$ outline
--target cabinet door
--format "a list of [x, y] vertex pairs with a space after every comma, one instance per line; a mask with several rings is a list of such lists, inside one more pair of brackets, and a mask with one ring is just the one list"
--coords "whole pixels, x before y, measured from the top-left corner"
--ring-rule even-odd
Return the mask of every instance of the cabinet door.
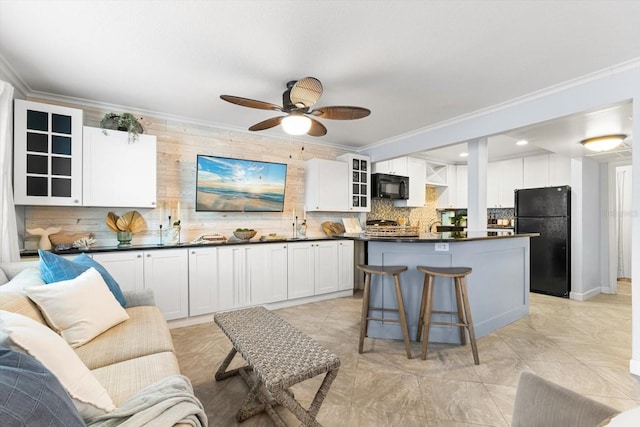
[[314, 254], [315, 258], [314, 267], [314, 275], [315, 289], [314, 294], [317, 295], [338, 291], [338, 256], [337, 241], [321, 241], [314, 244]]
[[153, 289], [155, 298], [156, 304], [168, 320], [188, 317], [189, 313], [188, 288], [188, 259], [187, 252], [183, 249], [164, 249], [144, 252], [144, 289]]
[[345, 212], [349, 211], [348, 196], [348, 166], [346, 162], [321, 159], [311, 159], [305, 162], [305, 209], [308, 211], [330, 211]]
[[456, 196], [457, 198], [457, 169], [456, 165], [447, 165], [446, 178], [446, 186], [436, 187], [437, 198], [436, 202], [436, 206], [438, 209], [455, 208], [457, 203]]
[[156, 207], [156, 137], [151, 135], [140, 135], [135, 142], [129, 142], [127, 132], [88, 127], [83, 127], [83, 205], [87, 206], [110, 207]]
[[370, 158], [367, 156], [362, 156], [349, 153], [344, 155], [338, 156], [338, 159], [347, 163], [348, 167], [348, 198], [349, 210], [353, 212], [370, 212], [370, 200], [371, 193], [370, 184]]
[[409, 157], [408, 156], [407, 161], [409, 184], [409, 199], [405, 200], [394, 201], [394, 205], [400, 207], [424, 207], [426, 204], [426, 182], [427, 168], [425, 160]]
[[103, 266], [118, 283], [122, 291], [140, 291], [144, 289], [144, 264], [142, 251], [126, 251], [122, 252], [116, 252], [96, 253], [92, 255], [93, 259]]
[[571, 158], [555, 154], [551, 154], [549, 157], [549, 162], [550, 166], [549, 171], [549, 185], [552, 186], [571, 185]]
[[523, 188], [537, 188], [549, 186], [549, 157], [548, 153], [543, 155], [532, 156], [523, 158]]
[[310, 242], [301, 242], [299, 243], [289, 243], [288, 248], [288, 299], [292, 299], [310, 296], [313, 296], [315, 291], [314, 280], [314, 245]]
[[21, 205], [82, 206], [82, 110], [15, 99], [14, 124], [14, 203]]
[[239, 245], [235, 246], [221, 247], [218, 248], [218, 285], [219, 289], [218, 296], [218, 310], [227, 310], [235, 308], [246, 307], [249, 303], [249, 291], [246, 285], [246, 277], [245, 246]]
[[257, 245], [246, 246], [246, 260], [247, 268], [246, 279], [248, 283], [249, 295], [249, 304], [253, 305], [287, 300], [287, 244], [261, 244]]
[[499, 207], [504, 208], [512, 208], [515, 206], [514, 201], [515, 200], [514, 195], [515, 190], [522, 188], [523, 172], [523, 164], [521, 158], [499, 161], [501, 175], [499, 183]]
[[189, 249], [189, 312], [190, 316], [194, 316], [212, 313], [218, 310], [218, 271], [217, 248], [212, 247]]
[[374, 173], [378, 173], [391, 174], [391, 161], [387, 160], [388, 161], [380, 161], [373, 164], [373, 171]]
[[354, 288], [354, 241], [350, 240], [338, 241], [338, 290], [348, 290]]

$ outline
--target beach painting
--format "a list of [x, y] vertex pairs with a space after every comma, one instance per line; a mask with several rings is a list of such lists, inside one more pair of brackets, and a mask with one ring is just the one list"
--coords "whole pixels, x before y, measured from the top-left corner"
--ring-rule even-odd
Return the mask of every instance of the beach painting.
[[197, 155], [196, 195], [196, 211], [225, 211], [248, 212], [282, 212], [284, 208], [285, 189], [287, 165], [285, 164], [221, 157], [204, 155]]

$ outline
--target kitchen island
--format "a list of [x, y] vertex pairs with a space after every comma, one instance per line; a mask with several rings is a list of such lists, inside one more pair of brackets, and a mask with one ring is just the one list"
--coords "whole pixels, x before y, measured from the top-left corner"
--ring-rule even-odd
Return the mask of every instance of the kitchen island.
[[[366, 242], [367, 265], [406, 265], [409, 269], [400, 276], [409, 332], [411, 340], [416, 340], [417, 326], [424, 276], [415, 269], [419, 265], [443, 267], [458, 266], [472, 267], [473, 271], [467, 278], [468, 293], [476, 337], [480, 338], [529, 314], [529, 240], [538, 234], [514, 234], [510, 232], [485, 232], [471, 232], [431, 233], [413, 237], [368, 237], [364, 235], [350, 237]], [[398, 308], [391, 276], [373, 275], [371, 290], [371, 307]], [[456, 311], [455, 296], [452, 280], [438, 277], [435, 280], [433, 309], [439, 311]], [[377, 338], [403, 339], [400, 324], [369, 320], [368, 337]], [[459, 343], [459, 327], [431, 325], [429, 342]], [[452, 321], [454, 316], [446, 314], [434, 314], [433, 321]], [[394, 318], [395, 313], [384, 312], [385, 317]], [[373, 311], [377, 318], [382, 313]], [[385, 282], [380, 287], [380, 280]]]

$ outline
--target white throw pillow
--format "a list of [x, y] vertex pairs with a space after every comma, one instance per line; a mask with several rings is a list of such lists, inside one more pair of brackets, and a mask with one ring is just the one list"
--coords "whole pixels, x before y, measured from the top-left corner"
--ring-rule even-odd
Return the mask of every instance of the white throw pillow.
[[110, 328], [128, 319], [128, 315], [109, 290], [103, 278], [95, 268], [92, 267], [73, 279], [25, 289], [27, 295], [37, 304], [49, 325], [55, 330], [74, 348], [79, 347]]
[[63, 339], [47, 327], [19, 314], [4, 311], [0, 311], [0, 345], [15, 350], [27, 353], [39, 361], [56, 376], [73, 400], [74, 404], [85, 421], [107, 413], [115, 409], [113, 401], [104, 388]]
[[44, 280], [41, 278], [40, 269], [32, 267], [23, 270], [19, 273], [12, 279], [5, 284], [0, 286], [0, 291], [13, 291], [24, 292], [25, 289], [29, 287], [43, 285], [45, 284]]

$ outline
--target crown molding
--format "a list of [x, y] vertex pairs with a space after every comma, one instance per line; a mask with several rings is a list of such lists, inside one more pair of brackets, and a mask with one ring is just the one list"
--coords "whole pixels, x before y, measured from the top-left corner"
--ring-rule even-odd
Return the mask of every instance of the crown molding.
[[16, 91], [20, 92], [22, 96], [18, 98], [26, 98], [32, 91], [30, 87], [26, 83], [15, 71], [11, 66], [4, 56], [0, 54], [0, 76], [4, 79], [14, 87]]

